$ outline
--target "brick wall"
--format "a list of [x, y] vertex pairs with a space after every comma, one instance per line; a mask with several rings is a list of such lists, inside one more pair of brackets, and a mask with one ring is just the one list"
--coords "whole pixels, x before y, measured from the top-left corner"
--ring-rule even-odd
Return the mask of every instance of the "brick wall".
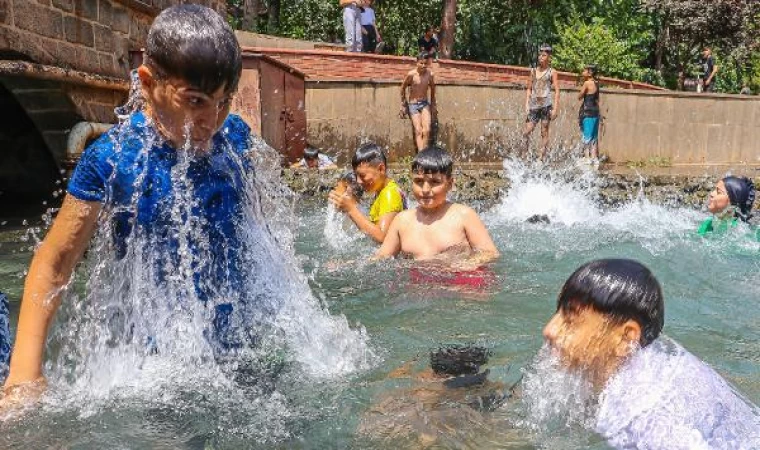
[[[126, 77], [129, 67], [129, 50], [135, 50], [144, 46], [150, 24], [161, 9], [184, 1], [178, 0], [0, 0], [0, 59], [15, 59], [21, 54], [38, 63], [116, 77]], [[224, 12], [225, 0], [198, 0], [193, 3], [202, 3]]]
[[[264, 54], [279, 60], [303, 72], [309, 81], [358, 80], [396, 80], [400, 82], [408, 71], [414, 68], [415, 58], [383, 55], [362, 54], [321, 50], [287, 49], [283, 48], [244, 48], [247, 52]], [[453, 60], [440, 60], [432, 65], [437, 81], [441, 83], [515, 83], [524, 84], [531, 69], [522, 67]], [[660, 90], [648, 84], [602, 77], [603, 85], [610, 87]], [[559, 80], [565, 86], [575, 86], [578, 82], [578, 74], [559, 72]]]

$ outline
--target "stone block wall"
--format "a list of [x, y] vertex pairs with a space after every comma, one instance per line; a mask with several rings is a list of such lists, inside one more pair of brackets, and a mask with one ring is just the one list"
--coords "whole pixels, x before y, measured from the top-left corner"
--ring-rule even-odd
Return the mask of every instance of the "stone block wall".
[[[12, 59], [27, 58], [38, 63], [114, 77], [126, 78], [129, 68], [129, 51], [139, 49], [144, 46], [150, 24], [161, 9], [184, 2], [180, 0], [0, 0], [0, 59]], [[194, 3], [202, 3], [225, 13], [225, 0], [199, 0]]]

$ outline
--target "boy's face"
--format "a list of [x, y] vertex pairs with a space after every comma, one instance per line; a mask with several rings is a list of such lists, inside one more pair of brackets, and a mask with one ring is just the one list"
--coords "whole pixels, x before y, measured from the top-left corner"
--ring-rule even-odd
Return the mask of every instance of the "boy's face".
[[313, 169], [318, 168], [319, 164], [319, 160], [318, 156], [313, 158], [304, 158], [306, 164], [308, 168]]
[[417, 61], [417, 70], [419, 73], [423, 73], [426, 69], [430, 67], [431, 63], [431, 59], [429, 58], [425, 58]]
[[584, 69], [582, 73], [582, 77], [586, 78], [587, 79], [591, 77], [590, 71], [586, 68], [587, 69]]
[[177, 148], [183, 148], [188, 142], [192, 148], [207, 150], [210, 146], [212, 137], [221, 127], [229, 113], [234, 92], [226, 92], [224, 86], [211, 94], [205, 93], [193, 87], [185, 80], [173, 78], [163, 79], [157, 79], [151, 69], [143, 65], [138, 70], [144, 95], [147, 100], [151, 116], [162, 134]]
[[355, 174], [360, 185], [361, 185], [365, 192], [376, 193], [382, 189], [386, 178], [386, 166], [382, 163], [377, 164], [367, 163], [360, 163], [355, 170]]
[[567, 311], [558, 310], [544, 328], [543, 334], [546, 341], [569, 369], [582, 371], [594, 376], [601, 374], [611, 375], [621, 360], [630, 354], [639, 341], [641, 332], [640, 326], [635, 321], [629, 320], [621, 324], [614, 322], [606, 315], [597, 311], [591, 307], [572, 302]]
[[547, 52], [544, 51], [539, 53], [538, 58], [538, 62], [541, 64], [547, 64], [549, 63], [551, 59], [551, 55]]
[[712, 214], [717, 214], [725, 210], [730, 204], [730, 200], [724, 183], [721, 179], [717, 184], [714, 190], [710, 193], [708, 201], [708, 209]]
[[412, 183], [413, 194], [421, 209], [435, 209], [445, 204], [447, 200], [447, 195], [453, 184], [453, 178], [440, 173], [434, 174], [429, 174], [418, 172], [413, 174]]

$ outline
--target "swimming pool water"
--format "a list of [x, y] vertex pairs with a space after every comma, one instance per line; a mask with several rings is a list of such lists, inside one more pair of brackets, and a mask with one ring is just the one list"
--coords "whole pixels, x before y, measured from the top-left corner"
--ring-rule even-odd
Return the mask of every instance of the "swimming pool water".
[[[567, 276], [582, 263], [601, 257], [634, 257], [651, 268], [662, 285], [666, 300], [665, 333], [712, 366], [755, 403], [760, 403], [760, 313], [757, 309], [759, 294], [760, 245], [739, 233], [707, 240], [696, 236], [696, 228], [706, 213], [676, 206], [656, 205], [641, 197], [614, 208], [598, 207], [593, 186], [583, 182], [549, 178], [528, 172], [510, 174], [517, 180], [497, 205], [482, 210], [482, 215], [503, 255], [492, 267], [497, 276], [497, 286], [484, 292], [465, 292], [444, 287], [413, 284], [409, 278], [409, 261], [371, 263], [366, 260], [375, 247], [365, 239], [353, 239], [351, 228], [325, 206], [324, 198], [300, 202], [296, 207], [295, 253], [314, 294], [332, 314], [344, 314], [351, 326], [364, 327], [375, 355], [370, 368], [330, 379], [304, 376], [297, 363], [288, 365], [272, 385], [263, 389], [234, 383], [221, 374], [195, 374], [192, 367], [179, 367], [182, 361], [145, 360], [143, 369], [166, 379], [148, 387], [125, 383], [99, 401], [71, 392], [52, 393], [41, 408], [0, 424], [0, 445], [4, 448], [365, 448], [586, 448], [607, 448], [600, 438], [580, 427], [561, 428], [555, 432], [538, 434], [525, 423], [525, 405], [517, 398], [494, 412], [480, 413], [430, 386], [400, 374], [397, 369], [409, 362], [413, 372], [425, 368], [429, 350], [441, 344], [476, 342], [492, 349], [489, 379], [509, 385], [517, 382], [542, 345], [541, 329], [554, 311], [557, 293]], [[15, 316], [30, 253], [22, 230], [0, 230], [0, 289], [9, 294]], [[552, 224], [529, 224], [524, 220], [532, 214], [548, 214]]]

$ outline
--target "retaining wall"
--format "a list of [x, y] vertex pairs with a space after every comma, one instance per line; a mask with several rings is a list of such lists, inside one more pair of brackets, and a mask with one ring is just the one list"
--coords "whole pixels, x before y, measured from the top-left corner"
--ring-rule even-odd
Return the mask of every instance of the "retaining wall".
[[[602, 112], [604, 117], [600, 145], [612, 162], [663, 165], [718, 165], [725, 166], [760, 165], [760, 98], [745, 96], [614, 89], [602, 89]], [[410, 120], [397, 117], [400, 107], [400, 80], [392, 82], [356, 80], [311, 81], [307, 78], [306, 106], [309, 142], [346, 161], [352, 150], [363, 141], [372, 140], [388, 147], [392, 159], [411, 155], [414, 149]], [[439, 116], [439, 140], [459, 161], [494, 162], [516, 152], [523, 144], [521, 133], [525, 120], [525, 91], [523, 86], [509, 83], [488, 83], [441, 81], [437, 89]], [[561, 93], [561, 104], [558, 120], [551, 126], [552, 146], [566, 150], [579, 144], [577, 90], [565, 88]], [[533, 137], [534, 147], [540, 136], [537, 129]]]

